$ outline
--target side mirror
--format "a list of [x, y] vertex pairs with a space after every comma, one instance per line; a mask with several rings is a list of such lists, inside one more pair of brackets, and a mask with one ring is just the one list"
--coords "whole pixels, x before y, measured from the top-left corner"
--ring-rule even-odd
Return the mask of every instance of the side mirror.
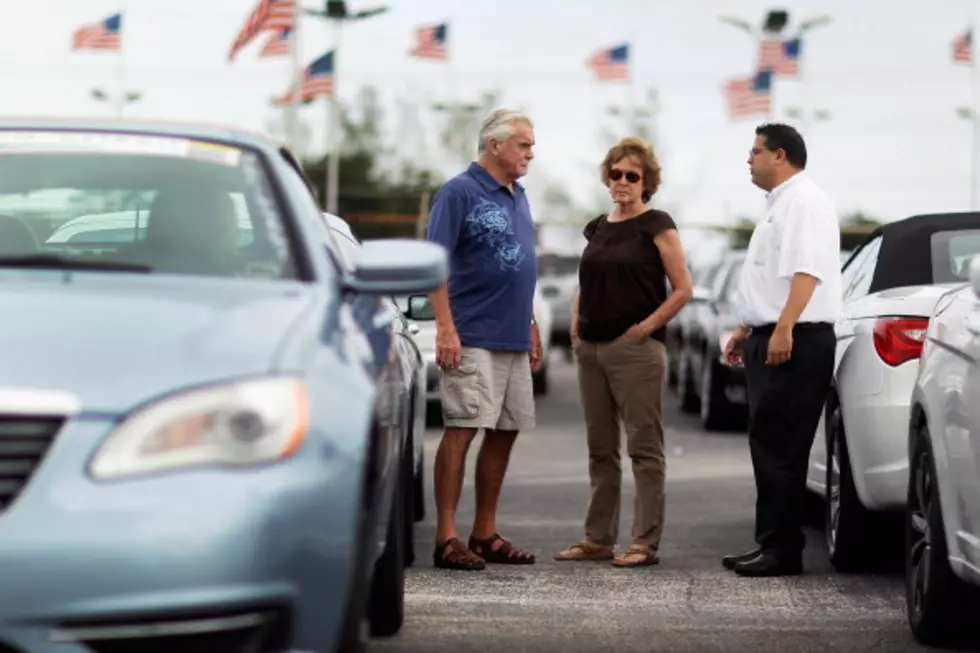
[[359, 249], [352, 271], [344, 275], [343, 287], [347, 291], [361, 294], [380, 295], [411, 295], [419, 293], [428, 293], [442, 286], [448, 278], [448, 258], [445, 250], [442, 246], [425, 241], [408, 239], [366, 240]]
[[980, 255], [976, 255], [972, 257], [969, 267], [969, 281], [974, 294], [980, 297]]
[[425, 295], [413, 295], [408, 298], [408, 307], [404, 315], [409, 319], [415, 321], [433, 321], [435, 317], [429, 298]]

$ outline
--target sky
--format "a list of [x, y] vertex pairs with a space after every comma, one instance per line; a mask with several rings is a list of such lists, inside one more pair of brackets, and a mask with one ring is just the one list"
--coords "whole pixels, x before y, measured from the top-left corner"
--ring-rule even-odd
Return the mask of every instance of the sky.
[[[611, 142], [602, 132], [618, 128], [604, 110], [656, 90], [659, 108], [652, 122], [664, 183], [653, 204], [670, 211], [680, 225], [729, 224], [739, 216], [756, 217], [764, 205], [764, 194], [749, 182], [746, 158], [761, 116], [731, 120], [726, 112], [721, 88], [727, 79], [750, 74], [756, 56], [752, 36], [718, 20], [728, 14], [758, 25], [769, 8], [790, 11], [789, 33], [804, 19], [827, 14], [832, 22], [806, 35], [802, 79], [776, 79], [774, 118], [799, 125], [809, 146], [809, 174], [831, 195], [841, 215], [860, 210], [886, 222], [922, 212], [970, 210], [972, 123], [956, 116], [956, 109], [971, 103], [971, 68], [951, 61], [951, 42], [980, 12], [980, 0], [787, 0], [779, 5], [755, 0], [606, 0], [594, 3], [563, 0], [389, 0], [390, 12], [346, 27], [336, 70], [340, 98], [349, 101], [364, 84], [378, 87], [389, 109], [391, 141], [449, 175], [453, 171], [434, 143], [436, 116], [424, 108], [433, 101], [475, 101], [484, 91], [500, 91], [501, 105], [526, 110], [535, 122], [536, 158], [525, 182], [538, 220], [558, 219], [563, 215], [540, 198], [545, 182], [561, 184], [578, 202], [592, 207], [603, 192], [596, 170]], [[90, 99], [91, 88], [139, 90], [144, 99], [126, 108], [127, 117], [214, 121], [263, 131], [278, 114], [268, 101], [288, 86], [290, 58], [258, 59], [259, 37], [229, 65], [227, 50], [257, 0], [35, 0], [6, 4], [5, 36], [0, 41], [0, 73], [4, 80], [0, 115], [111, 115], [111, 106]], [[70, 51], [72, 30], [123, 10], [123, 54]], [[597, 83], [584, 63], [592, 51], [624, 42], [632, 43], [632, 82]], [[436, 62], [409, 58], [416, 27], [444, 21], [450, 24], [450, 61]], [[334, 47], [334, 33], [320, 20], [307, 17], [300, 30], [304, 63]], [[328, 109], [322, 98], [301, 111], [312, 130], [310, 153], [324, 150]], [[829, 120], [801, 122], [786, 117], [786, 108], [802, 106], [809, 115], [818, 110], [829, 112]], [[398, 107], [420, 107], [421, 122], [412, 123]], [[371, 8], [383, 0], [348, 0], [353, 9]], [[321, 7], [319, 0], [304, 0], [309, 8]]]

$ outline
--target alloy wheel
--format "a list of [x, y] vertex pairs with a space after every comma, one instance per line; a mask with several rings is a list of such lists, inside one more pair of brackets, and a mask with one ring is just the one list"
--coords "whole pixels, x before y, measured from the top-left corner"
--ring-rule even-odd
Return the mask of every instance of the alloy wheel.
[[828, 495], [828, 514], [829, 518], [827, 528], [828, 547], [831, 553], [835, 550], [839, 532], [841, 509], [841, 477], [840, 448], [842, 440], [840, 432], [839, 408], [833, 414], [831, 437], [829, 440], [830, 448], [828, 464], [829, 470], [827, 491]]
[[912, 606], [917, 615], [921, 615], [927, 596], [931, 573], [932, 543], [932, 534], [929, 522], [929, 515], [934, 496], [930, 457], [927, 452], [920, 450], [912, 481], [914, 492], [909, 522], [909, 563], [912, 579], [913, 599]]

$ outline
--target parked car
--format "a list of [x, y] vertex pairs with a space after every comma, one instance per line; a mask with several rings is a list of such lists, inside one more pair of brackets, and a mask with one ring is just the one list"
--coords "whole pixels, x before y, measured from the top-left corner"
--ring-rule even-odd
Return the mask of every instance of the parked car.
[[721, 358], [724, 343], [736, 326], [734, 303], [741, 266], [745, 256], [745, 250], [732, 250], [724, 254], [717, 269], [712, 271], [711, 286], [692, 310], [683, 325], [683, 338], [678, 359], [678, 377], [677, 388], [682, 411], [699, 414], [705, 428], [711, 430], [726, 430], [742, 427], [747, 413], [747, 397], [743, 370], [739, 367], [730, 367], [723, 364]]
[[[412, 380], [409, 390], [409, 422], [413, 427], [404, 431], [408, 439], [402, 443], [403, 451], [412, 453], [403, 457], [404, 464], [411, 467], [405, 470], [405, 476], [412, 479], [412, 486], [399, 488], [399, 495], [403, 503], [403, 542], [405, 566], [411, 566], [415, 562], [414, 539], [414, 524], [424, 519], [425, 514], [424, 475], [424, 434], [426, 426], [426, 362], [415, 339], [420, 327], [408, 321], [395, 297], [381, 297], [385, 309], [393, 314], [392, 327], [397, 338], [393, 342], [397, 363], [403, 367], [403, 378]], [[352, 274], [356, 268], [361, 244], [346, 221], [338, 216], [324, 212], [324, 224], [330, 232], [325, 239], [326, 244], [333, 250], [347, 274]]]
[[541, 297], [549, 304], [551, 315], [550, 342], [553, 347], [563, 348], [567, 360], [573, 359], [570, 337], [570, 331], [573, 299], [578, 290], [578, 269], [580, 256], [548, 253], [539, 256], [539, 284]]
[[[682, 356], [682, 352], [691, 323], [698, 319], [697, 315], [699, 311], [707, 308], [705, 305], [709, 298], [714, 278], [723, 265], [719, 262], [715, 262], [708, 265], [696, 266], [690, 268], [693, 286], [691, 299], [665, 327], [665, 344], [668, 356], [668, 365], [667, 384], [670, 389], [676, 390], [679, 373], [679, 362]], [[667, 284], [668, 293], [672, 290], [668, 279]]]
[[[379, 241], [363, 245], [352, 269], [345, 270], [325, 245], [322, 214], [292, 159], [272, 141], [234, 129], [146, 122], [24, 119], [0, 121], [0, 206], [12, 196], [25, 205], [48, 191], [65, 191], [64, 196], [142, 193], [149, 205], [138, 210], [147, 227], [121, 238], [37, 238], [26, 217], [0, 216], [0, 312], [4, 352], [0, 372], [0, 650], [37, 653], [74, 650], [285, 651], [362, 651], [364, 617], [376, 636], [395, 633], [404, 620], [404, 493], [411, 492], [411, 387], [416, 377], [401, 357], [384, 296], [429, 292], [446, 281], [449, 261], [438, 246], [414, 241]], [[235, 196], [243, 197], [251, 233], [242, 234]], [[49, 222], [44, 210], [28, 213]]]
[[[441, 371], [436, 362], [436, 340], [435, 318], [427, 297], [416, 297], [410, 302], [410, 298], [399, 298], [399, 306], [409, 321], [419, 328], [414, 337], [426, 363], [426, 375], [427, 423], [432, 425], [441, 423], [441, 402], [439, 392], [439, 384]], [[540, 290], [536, 287], [534, 298], [534, 312], [537, 320], [543, 348], [545, 364], [532, 378], [535, 395], [542, 395], [548, 392], [549, 357], [551, 349], [551, 308], [541, 295]]]
[[908, 622], [915, 639], [923, 645], [965, 648], [980, 644], [980, 632], [975, 623], [980, 609], [980, 419], [977, 407], [980, 394], [980, 257], [973, 258], [969, 273], [970, 283], [940, 296], [932, 311], [912, 392], [907, 447], [909, 478], [905, 516], [905, 583]]
[[807, 484], [810, 490], [823, 498], [828, 552], [833, 566], [839, 570], [857, 571], [870, 569], [888, 548], [898, 551], [900, 542], [891, 540], [889, 525], [906, 506], [908, 483], [908, 451], [906, 437], [911, 395], [916, 376], [923, 341], [936, 300], [952, 286], [967, 279], [966, 261], [980, 250], [980, 213], [919, 215], [883, 225], [871, 233], [846, 264], [842, 271], [843, 312], [835, 327], [837, 343], [833, 382], [809, 457]]

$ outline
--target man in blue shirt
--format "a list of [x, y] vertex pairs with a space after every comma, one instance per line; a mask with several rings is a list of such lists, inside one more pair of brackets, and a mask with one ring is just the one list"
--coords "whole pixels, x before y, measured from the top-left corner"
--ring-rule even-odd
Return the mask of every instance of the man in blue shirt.
[[[483, 570], [485, 563], [532, 564], [535, 555], [512, 546], [496, 529], [496, 507], [512, 447], [519, 431], [534, 427], [535, 417], [532, 376], [542, 363], [541, 344], [532, 308], [537, 275], [534, 226], [524, 188], [516, 181], [527, 173], [534, 143], [533, 125], [527, 117], [515, 111], [497, 110], [484, 121], [479, 135], [479, 160], [444, 185], [437, 194], [430, 215], [428, 239], [446, 247], [451, 261], [448, 284], [429, 295], [436, 319], [437, 364], [443, 369], [440, 390], [445, 429], [435, 461], [435, 491], [438, 514], [434, 566], [451, 569]], [[476, 467], [476, 515], [468, 547], [461, 543], [454, 523], [470, 444], [481, 427], [485, 432]]]

